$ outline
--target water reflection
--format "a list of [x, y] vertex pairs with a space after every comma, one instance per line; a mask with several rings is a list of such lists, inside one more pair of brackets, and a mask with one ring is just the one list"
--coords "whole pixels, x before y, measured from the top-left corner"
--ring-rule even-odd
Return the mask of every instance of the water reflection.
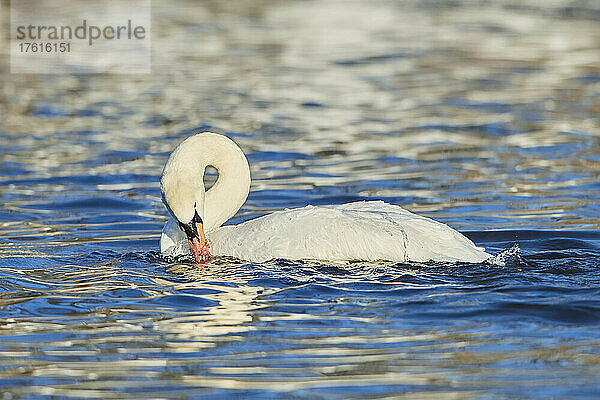
[[[169, 272], [183, 276], [191, 281], [173, 285], [171, 290], [188, 295], [197, 295], [214, 303], [201, 315], [187, 316], [160, 321], [155, 325], [155, 329], [168, 333], [171, 341], [193, 341], [195, 347], [200, 342], [205, 342], [210, 346], [214, 346], [220, 339], [215, 337], [228, 335], [223, 340], [240, 340], [244, 338], [232, 334], [245, 332], [254, 329], [251, 324], [253, 320], [253, 311], [266, 307], [257, 300], [258, 295], [269, 295], [274, 290], [266, 290], [260, 286], [249, 286], [243, 276], [237, 276], [235, 271], [230, 267], [217, 264], [202, 264], [198, 265], [178, 264], [168, 268]], [[156, 278], [156, 284], [161, 285], [168, 284], [168, 281]], [[185, 345], [182, 350], [178, 345], [178, 351], [185, 351]]]
[[[558, 308], [532, 304], [510, 305], [511, 293], [528, 295], [515, 281], [537, 280], [541, 286], [556, 281], [557, 277], [522, 273], [524, 265], [514, 271], [494, 272], [494, 268], [436, 265], [371, 264], [337, 265], [279, 260], [257, 266], [230, 259], [219, 259], [205, 265], [174, 264], [163, 266], [142, 263], [132, 255], [88, 267], [71, 265], [46, 269], [4, 269], [2, 308], [3, 312], [0, 378], [14, 395], [48, 395], [116, 398], [123, 395], [137, 397], [200, 393], [223, 396], [244, 391], [302, 396], [306, 392], [345, 397], [355, 389], [364, 394], [405, 393], [408, 398], [439, 392], [450, 398], [478, 397], [484, 393], [481, 388], [512, 387], [516, 394], [520, 388], [540, 387], [544, 394], [578, 382], [584, 385], [597, 370], [600, 343], [585, 325], [546, 326], [539, 318], [562, 318]], [[527, 378], [514, 374], [522, 364], [534, 363]], [[526, 313], [529, 319], [517, 320], [507, 327], [502, 320]], [[574, 282], [579, 298], [593, 295], [593, 288], [586, 293]], [[565, 302], [565, 315], [582, 313]], [[590, 318], [600, 313], [588, 303]], [[539, 347], [540, 337], [547, 337], [544, 347]]]

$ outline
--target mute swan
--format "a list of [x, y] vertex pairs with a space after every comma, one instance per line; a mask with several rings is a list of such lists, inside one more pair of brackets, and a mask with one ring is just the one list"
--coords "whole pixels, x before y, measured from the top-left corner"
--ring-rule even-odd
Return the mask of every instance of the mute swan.
[[[378, 201], [359, 202], [337, 205], [286, 209], [232, 226], [221, 226], [239, 210], [248, 196], [250, 185], [250, 169], [245, 155], [233, 141], [225, 136], [210, 132], [202, 132], [187, 138], [171, 154], [163, 170], [161, 181], [162, 199], [171, 216], [161, 233], [161, 254], [173, 256], [191, 253], [197, 262], [204, 261], [212, 255], [226, 255], [257, 262], [275, 258], [329, 260], [333, 261], [356, 260], [425, 261], [451, 261], [482, 262], [490, 255], [454, 229], [428, 218], [416, 215], [397, 206]], [[214, 186], [205, 192], [203, 177], [206, 166], [213, 166], [219, 173]]]

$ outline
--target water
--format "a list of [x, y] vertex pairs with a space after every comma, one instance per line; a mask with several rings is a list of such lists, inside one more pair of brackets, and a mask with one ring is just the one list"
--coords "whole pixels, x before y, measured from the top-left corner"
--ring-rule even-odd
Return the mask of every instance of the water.
[[[78, 76], [9, 75], [7, 62], [1, 62], [0, 134], [0, 387], [4, 398], [293, 398], [584, 399], [600, 397], [600, 143], [600, 10], [594, 1], [455, 2], [377, 1], [153, 2], [153, 75], [100, 75]], [[231, 224], [287, 207], [381, 199], [452, 225], [495, 254], [512, 249], [504, 264], [465, 265], [374, 263], [339, 264], [277, 260], [258, 265], [223, 257], [202, 268], [162, 259], [157, 251], [160, 231], [168, 216], [160, 200], [158, 178], [169, 151], [197, 128], [224, 132], [239, 143], [250, 159], [253, 178], [251, 195]]]

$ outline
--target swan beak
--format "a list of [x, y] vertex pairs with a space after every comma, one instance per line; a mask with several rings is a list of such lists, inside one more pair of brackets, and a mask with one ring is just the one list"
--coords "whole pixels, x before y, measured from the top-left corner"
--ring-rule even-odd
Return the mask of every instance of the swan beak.
[[203, 231], [203, 227], [202, 223], [196, 223], [197, 232], [197, 236], [195, 235], [188, 239], [190, 250], [196, 262], [199, 263], [203, 261], [207, 261], [209, 259], [210, 255], [206, 238]]

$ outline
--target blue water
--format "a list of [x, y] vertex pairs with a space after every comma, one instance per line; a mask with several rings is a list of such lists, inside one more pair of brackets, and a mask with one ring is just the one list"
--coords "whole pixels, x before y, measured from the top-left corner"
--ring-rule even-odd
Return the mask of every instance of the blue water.
[[[7, 62], [1, 62], [0, 133], [0, 392], [4, 398], [384, 399], [590, 399], [600, 397], [600, 51], [599, 8], [594, 2], [411, 2], [341, 1], [153, 3], [152, 75], [9, 75]], [[170, 151], [193, 131], [210, 129], [231, 136], [249, 157], [253, 182], [248, 201], [230, 223], [237, 223], [285, 208], [366, 200], [384, 200], [451, 225], [494, 254], [503, 254], [502, 262], [479, 264], [360, 262], [346, 264], [278, 259], [261, 264], [221, 257], [200, 268], [187, 259], [165, 260], [158, 253], [158, 238], [168, 215], [160, 200], [159, 175]]]

